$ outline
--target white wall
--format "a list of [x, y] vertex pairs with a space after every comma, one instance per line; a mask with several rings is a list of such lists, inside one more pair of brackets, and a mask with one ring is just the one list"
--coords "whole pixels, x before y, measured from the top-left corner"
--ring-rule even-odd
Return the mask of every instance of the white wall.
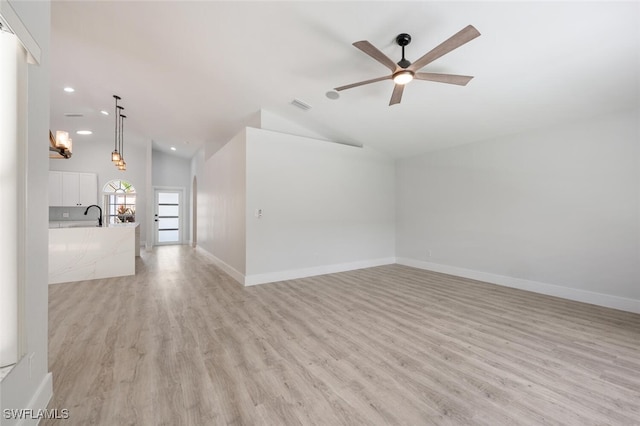
[[639, 111], [628, 111], [609, 116], [444, 150], [397, 162], [397, 255], [400, 262], [575, 299], [640, 312], [640, 150]]
[[49, 159], [49, 170], [85, 172], [98, 173], [98, 203], [102, 205], [102, 189], [107, 182], [116, 179], [123, 179], [133, 184], [136, 189], [136, 221], [140, 223], [140, 233], [141, 245], [147, 240], [147, 192], [146, 185], [148, 164], [146, 154], [147, 147], [145, 142], [129, 143], [126, 146], [127, 171], [119, 171], [109, 159], [113, 146], [107, 143], [99, 143], [97, 136], [90, 139], [85, 139], [77, 135], [73, 139], [73, 156], [69, 159]]
[[206, 149], [201, 150], [192, 163], [198, 182], [198, 192], [197, 196], [198, 204], [198, 247], [215, 256], [217, 263], [236, 279], [241, 282], [245, 273], [246, 253], [246, 228], [245, 224], [246, 198], [246, 149], [245, 132], [243, 131], [220, 149], [206, 159]]
[[[49, 2], [12, 2], [13, 7], [42, 50], [40, 66], [29, 65], [28, 129], [27, 164], [26, 176], [28, 189], [26, 195], [27, 211], [25, 219], [26, 227], [26, 246], [25, 307], [26, 356], [20, 360], [10, 373], [0, 384], [0, 410], [24, 408], [38, 409], [45, 408], [52, 391], [51, 376], [48, 372], [47, 350], [48, 322], [48, 287], [47, 280], [48, 236], [48, 156], [47, 152], [49, 124], [49, 80], [50, 60], [49, 56], [50, 6]], [[16, 424], [15, 420], [6, 420], [2, 415], [2, 425]]]
[[190, 239], [191, 203], [191, 160], [159, 151], [153, 149], [152, 156], [152, 183], [154, 187], [163, 187], [180, 188], [184, 189], [182, 226], [183, 232], [183, 243], [187, 244]]
[[[247, 128], [247, 258], [246, 283], [251, 284], [358, 268], [386, 263], [394, 263], [395, 210], [394, 205], [394, 165], [392, 160], [372, 150], [359, 148], [298, 136], [260, 129]], [[262, 218], [254, 216], [258, 209], [262, 210]]]

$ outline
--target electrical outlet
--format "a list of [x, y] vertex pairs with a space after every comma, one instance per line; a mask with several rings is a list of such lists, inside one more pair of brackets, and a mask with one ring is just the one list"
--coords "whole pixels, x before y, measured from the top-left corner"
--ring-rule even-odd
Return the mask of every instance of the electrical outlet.
[[426, 254], [429, 259], [432, 255], [432, 254], [431, 250], [427, 250], [426, 253]]
[[63, 218], [69, 218], [70, 216], [69, 212], [63, 212], [62, 215]]

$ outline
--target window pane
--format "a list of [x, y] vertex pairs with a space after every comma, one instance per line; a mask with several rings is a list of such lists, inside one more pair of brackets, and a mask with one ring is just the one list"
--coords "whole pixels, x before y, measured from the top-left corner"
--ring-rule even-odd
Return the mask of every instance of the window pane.
[[130, 183], [126, 181], [116, 180], [112, 180], [106, 184], [103, 191], [109, 193], [117, 192], [120, 193], [135, 193], [135, 189]]
[[158, 193], [158, 203], [161, 204], [178, 204], [179, 202], [179, 193], [167, 193], [162, 192]]
[[179, 216], [179, 206], [158, 206], [158, 215], [161, 216]]
[[179, 239], [179, 231], [167, 231], [159, 230], [158, 233], [158, 242], [177, 242]]
[[158, 225], [160, 230], [169, 229], [178, 229], [179, 227], [179, 219], [177, 218], [160, 218], [158, 222]]

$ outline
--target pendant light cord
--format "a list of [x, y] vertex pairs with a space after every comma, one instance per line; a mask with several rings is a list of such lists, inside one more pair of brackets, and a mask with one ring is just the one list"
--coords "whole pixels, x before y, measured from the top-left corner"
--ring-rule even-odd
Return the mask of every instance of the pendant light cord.
[[116, 95], [112, 95], [115, 99], [115, 119], [116, 117], [115, 124], [114, 145], [114, 149], [117, 153], [118, 151], [118, 137], [119, 133], [118, 124], [118, 111], [119, 105], [118, 107], [118, 102], [121, 98]]
[[121, 113], [120, 117], [121, 121], [120, 126], [121, 135], [120, 136], [120, 141], [121, 145], [120, 150], [120, 154], [124, 162], [123, 151], [124, 144], [123, 139], [123, 128], [124, 118], [126, 118], [126, 115], [122, 115]]

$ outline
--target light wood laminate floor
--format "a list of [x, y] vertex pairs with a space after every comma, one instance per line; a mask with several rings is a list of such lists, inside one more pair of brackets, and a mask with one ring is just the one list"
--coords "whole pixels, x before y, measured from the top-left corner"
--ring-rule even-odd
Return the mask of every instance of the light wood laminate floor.
[[396, 265], [243, 288], [211, 263], [209, 259], [188, 246], [164, 246], [138, 259], [137, 276], [60, 284], [49, 286], [49, 359], [55, 394], [48, 408], [69, 409], [69, 420], [45, 420], [40, 424], [91, 425], [539, 425], [640, 425], [640, 315], [593, 306]]

